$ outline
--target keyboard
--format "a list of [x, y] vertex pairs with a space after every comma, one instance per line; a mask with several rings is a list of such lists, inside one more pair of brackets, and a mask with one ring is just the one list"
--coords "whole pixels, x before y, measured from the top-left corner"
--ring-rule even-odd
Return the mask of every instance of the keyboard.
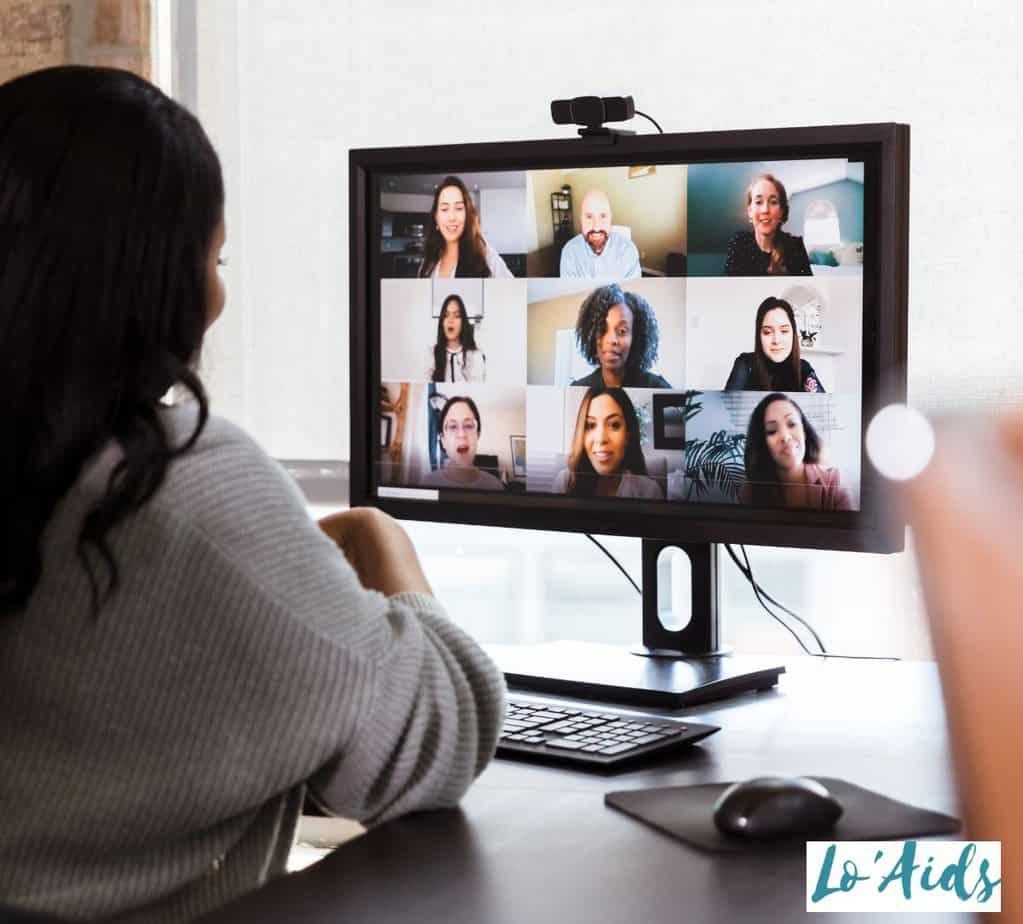
[[567, 764], [590, 769], [615, 769], [624, 764], [650, 759], [682, 749], [718, 731], [720, 727], [680, 720], [650, 719], [633, 714], [560, 705], [553, 705], [512, 698], [509, 703], [497, 751], [498, 756]]

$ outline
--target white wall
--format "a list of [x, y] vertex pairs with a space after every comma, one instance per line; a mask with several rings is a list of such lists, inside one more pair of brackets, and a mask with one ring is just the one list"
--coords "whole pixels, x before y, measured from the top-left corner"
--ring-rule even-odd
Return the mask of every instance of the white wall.
[[[572, 131], [550, 124], [550, 99], [586, 94], [629, 94], [669, 132], [883, 121], [911, 124], [910, 397], [925, 409], [1016, 404], [1023, 394], [1019, 344], [1023, 339], [1018, 158], [1023, 145], [1022, 17], [1010, 0], [982, 0], [947, 11], [930, 3], [862, 0], [854, 5], [793, 0], [766, 8], [744, 0], [721, 0], [712, 4], [539, 2], [488, 4], [456, 0], [440, 5], [394, 0], [386, 5], [338, 0], [204, 0], [199, 6], [199, 111], [225, 161], [228, 189], [228, 306], [210, 339], [204, 366], [216, 410], [240, 421], [277, 456], [343, 458], [348, 454], [347, 391], [347, 150], [354, 147], [571, 137]], [[833, 648], [920, 651], [919, 596], [905, 558], [777, 552], [786, 561], [814, 561], [814, 581], [830, 589], [815, 615], [833, 622]], [[749, 633], [750, 645], [771, 645], [776, 630], [769, 626]], [[880, 626], [866, 614], [898, 613]], [[726, 605], [739, 596], [726, 588]]]

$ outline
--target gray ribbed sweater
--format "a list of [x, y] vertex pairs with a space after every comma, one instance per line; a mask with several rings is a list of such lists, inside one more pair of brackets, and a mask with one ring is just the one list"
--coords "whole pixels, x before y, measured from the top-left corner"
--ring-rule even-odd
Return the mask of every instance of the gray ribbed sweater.
[[[110, 533], [123, 584], [94, 619], [90, 616], [88, 580], [74, 553], [82, 516], [102, 490], [117, 453], [110, 449], [90, 466], [58, 507], [45, 533], [43, 577], [24, 613], [0, 620], [0, 900], [83, 920], [112, 917], [120, 922], [184, 922], [284, 871], [306, 788], [328, 811], [372, 824], [411, 810], [454, 805], [493, 753], [503, 711], [503, 680], [489, 660], [428, 595], [405, 594], [389, 599], [361, 587], [350, 565], [310, 518], [298, 490], [279, 466], [235, 426], [212, 417], [196, 447], [174, 463], [154, 500]], [[177, 442], [191, 431], [195, 410], [184, 406], [164, 414]]]

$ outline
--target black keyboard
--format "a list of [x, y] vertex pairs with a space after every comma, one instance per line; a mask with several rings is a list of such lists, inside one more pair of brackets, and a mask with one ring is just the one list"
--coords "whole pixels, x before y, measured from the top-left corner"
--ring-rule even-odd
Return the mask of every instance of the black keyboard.
[[579, 767], [612, 769], [626, 763], [656, 757], [688, 746], [719, 730], [717, 726], [670, 719], [650, 719], [632, 714], [545, 704], [524, 700], [510, 699], [497, 752], [498, 756], [527, 758], [548, 762], [568, 763]]

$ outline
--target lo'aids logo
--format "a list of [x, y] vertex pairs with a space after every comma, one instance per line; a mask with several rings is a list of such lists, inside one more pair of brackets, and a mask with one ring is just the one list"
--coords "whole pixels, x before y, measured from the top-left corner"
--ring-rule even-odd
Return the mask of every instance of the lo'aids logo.
[[907, 841], [827, 841], [807, 842], [807, 862], [806, 911], [811, 912], [924, 912], [949, 911], [1001, 912], [1001, 843], [997, 841]]

